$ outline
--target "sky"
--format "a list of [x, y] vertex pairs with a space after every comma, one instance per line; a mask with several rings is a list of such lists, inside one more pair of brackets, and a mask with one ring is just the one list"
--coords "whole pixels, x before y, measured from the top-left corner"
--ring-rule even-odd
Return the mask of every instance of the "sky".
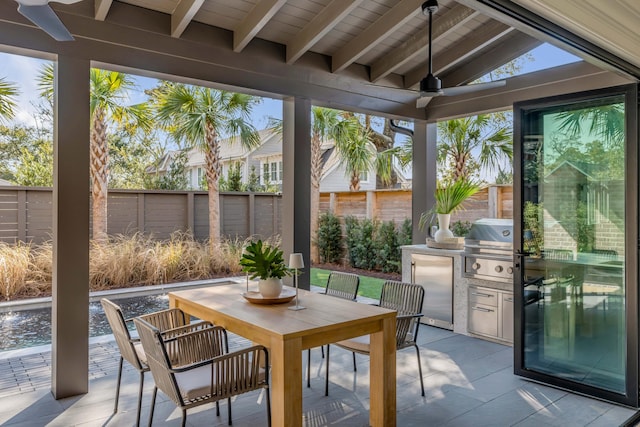
[[[0, 52], [0, 77], [19, 86], [21, 93], [18, 100], [18, 109], [16, 113], [16, 121], [25, 124], [34, 124], [33, 114], [34, 109], [33, 104], [38, 102], [37, 76], [40, 69], [48, 61]], [[527, 73], [568, 63], [578, 61], [579, 58], [546, 43], [531, 51], [534, 60], [525, 62], [521, 75]], [[266, 128], [269, 117], [282, 118], [282, 101], [263, 97], [263, 102], [254, 108], [253, 123], [258, 129]], [[155, 85], [156, 80], [136, 75], [136, 80], [139, 90], [131, 95], [133, 104], [144, 100], [144, 90]]]

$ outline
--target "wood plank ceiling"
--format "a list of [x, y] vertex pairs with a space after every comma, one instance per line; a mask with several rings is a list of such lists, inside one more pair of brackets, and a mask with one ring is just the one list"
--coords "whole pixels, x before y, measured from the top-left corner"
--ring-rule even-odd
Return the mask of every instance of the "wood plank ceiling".
[[[234, 52], [241, 53], [252, 40], [261, 39], [284, 45], [285, 55], [281, 60], [293, 65], [309, 51], [329, 57], [331, 73], [344, 73], [353, 64], [365, 65], [369, 70], [369, 83], [415, 89], [427, 71], [427, 19], [421, 12], [422, 0], [168, 0], [96, 0], [95, 20], [109, 20], [109, 10], [117, 3], [125, 3], [171, 15], [171, 28], [165, 29], [174, 37], [181, 37], [192, 21], [228, 30], [233, 34], [232, 47]], [[438, 12], [434, 16], [433, 38], [434, 72], [449, 86], [465, 84], [542, 43], [470, 8], [449, 0], [440, 0]], [[483, 55], [499, 46], [501, 54], [490, 61], [483, 60]]]
[[[415, 111], [418, 83], [427, 73], [428, 20], [421, 12], [422, 0], [85, 0], [69, 5], [52, 2], [51, 6], [76, 38], [75, 45], [55, 44], [41, 38], [31, 23], [15, 12], [14, 0], [0, 0], [0, 44], [63, 54], [74, 48], [100, 65], [114, 64], [125, 69], [143, 69], [148, 63], [151, 75], [185, 73], [174, 60], [181, 59], [188, 71], [186, 78], [280, 96], [302, 96], [312, 98], [321, 105], [350, 108], [356, 111], [377, 111], [389, 116], [434, 119], [428, 112], [451, 102], [452, 97], [439, 97], [424, 110]], [[523, 23], [497, 13], [488, 3], [518, 4], [632, 62], [640, 65], [639, 37], [633, 26], [640, 14], [634, 0], [618, 0], [596, 12], [594, 0], [514, 0], [440, 0], [433, 24], [433, 70], [447, 88], [467, 84], [546, 41], [556, 42], [553, 37], [542, 37]], [[175, 62], [167, 67], [149, 53], [164, 55]], [[126, 58], [106, 49], [116, 46], [130, 50]], [[508, 88], [482, 94], [504, 94]], [[587, 68], [582, 75], [590, 75], [594, 72]], [[591, 57], [577, 51], [589, 62]], [[507, 104], [515, 98], [504, 98]]]

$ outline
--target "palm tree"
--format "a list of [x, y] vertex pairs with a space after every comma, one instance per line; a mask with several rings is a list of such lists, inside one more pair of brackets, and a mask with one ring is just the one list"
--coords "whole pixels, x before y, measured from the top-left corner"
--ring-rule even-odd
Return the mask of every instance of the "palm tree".
[[438, 146], [438, 155], [439, 161], [448, 161], [453, 165], [452, 178], [453, 182], [462, 179], [468, 180], [471, 176], [470, 163], [474, 161], [474, 154], [478, 153], [477, 162], [480, 168], [491, 170], [499, 168], [501, 160], [510, 160], [514, 157], [511, 131], [505, 126], [492, 126], [490, 115], [477, 115], [438, 123], [439, 139], [441, 143]]
[[567, 131], [569, 135], [574, 136], [581, 135], [583, 126], [588, 125], [589, 135], [597, 137], [601, 137], [605, 143], [619, 145], [624, 141], [625, 133], [625, 107], [623, 103], [617, 103], [563, 112], [559, 113], [558, 117], [562, 120], [560, 126], [560, 131]]
[[0, 78], [0, 121], [4, 121], [13, 118], [15, 113], [14, 111], [17, 106], [15, 98], [19, 93], [17, 86], [11, 82], [6, 81], [4, 78]]
[[[346, 120], [344, 116], [337, 110], [321, 107], [312, 107], [311, 146], [311, 168], [310, 172], [311, 176], [310, 207], [310, 230], [311, 236], [316, 236], [318, 229], [320, 198], [320, 184], [323, 166], [322, 157], [322, 143], [331, 139], [335, 141], [336, 146], [346, 146], [347, 142], [352, 139], [355, 128], [353, 120]], [[318, 251], [316, 246], [312, 244], [310, 256], [312, 262], [318, 262]]]
[[221, 164], [219, 138], [221, 134], [238, 137], [241, 144], [250, 149], [259, 145], [260, 141], [259, 134], [249, 120], [253, 106], [259, 102], [259, 98], [253, 96], [202, 87], [191, 86], [177, 83], [164, 82], [151, 93], [155, 99], [158, 118], [166, 125], [170, 125], [169, 130], [176, 138], [199, 146], [205, 154], [206, 174], [208, 189], [209, 223], [209, 237], [211, 245], [220, 241], [221, 233], [219, 211], [220, 207], [218, 182], [221, 174]]
[[354, 128], [350, 130], [348, 136], [336, 142], [336, 148], [340, 156], [340, 164], [343, 165], [350, 181], [350, 191], [359, 191], [360, 187], [360, 178], [361, 174], [371, 171], [374, 167], [377, 153], [375, 147], [371, 142], [368, 134], [364, 128], [354, 124]]
[[[90, 72], [90, 169], [92, 204], [92, 216], [93, 236], [94, 240], [102, 241], [107, 239], [107, 207], [109, 164], [109, 151], [107, 134], [111, 123], [117, 126], [124, 126], [132, 131], [139, 127], [147, 130], [151, 127], [146, 103], [131, 105], [125, 105], [128, 100], [129, 91], [137, 86], [132, 77], [124, 73], [92, 68]], [[54, 89], [54, 63], [43, 66], [38, 77], [38, 85], [40, 89], [40, 95], [51, 103], [53, 99]]]

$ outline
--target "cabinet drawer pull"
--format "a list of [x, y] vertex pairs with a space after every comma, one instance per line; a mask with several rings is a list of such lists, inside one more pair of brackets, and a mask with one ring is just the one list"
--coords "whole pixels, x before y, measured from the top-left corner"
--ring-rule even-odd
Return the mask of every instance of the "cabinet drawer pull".
[[478, 296], [488, 298], [495, 296], [491, 294], [480, 293], [472, 292], [471, 295], [476, 296]]
[[511, 297], [507, 298], [505, 298], [504, 301], [508, 302], [512, 302], [515, 300]]
[[494, 310], [484, 308], [480, 307], [475, 307], [475, 306], [471, 309], [474, 310], [484, 312], [494, 312]]

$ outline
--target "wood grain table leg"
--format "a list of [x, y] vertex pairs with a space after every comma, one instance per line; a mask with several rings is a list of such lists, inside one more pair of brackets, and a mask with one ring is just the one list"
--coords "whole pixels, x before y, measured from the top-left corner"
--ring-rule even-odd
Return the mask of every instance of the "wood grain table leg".
[[396, 366], [395, 317], [389, 317], [382, 320], [383, 331], [371, 334], [370, 373], [370, 426], [375, 427], [391, 427], [396, 426]]
[[302, 340], [298, 338], [285, 341], [274, 338], [271, 342], [270, 350], [271, 372], [271, 390], [272, 422], [273, 426], [291, 427], [302, 426]]

